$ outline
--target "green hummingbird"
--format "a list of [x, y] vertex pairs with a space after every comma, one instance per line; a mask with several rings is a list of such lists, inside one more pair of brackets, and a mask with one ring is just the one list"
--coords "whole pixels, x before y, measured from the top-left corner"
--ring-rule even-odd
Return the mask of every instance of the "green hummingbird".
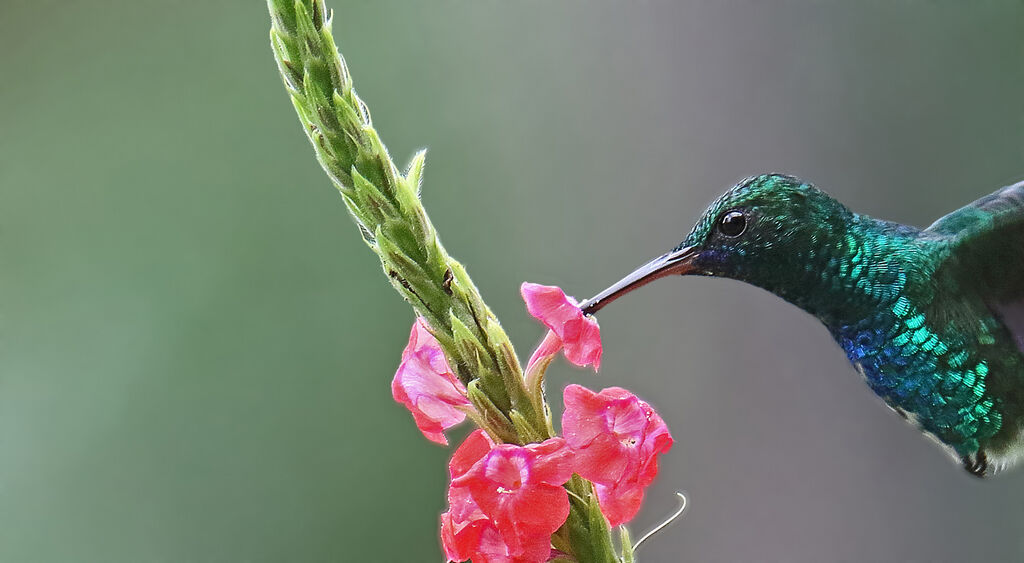
[[815, 316], [823, 323], [868, 385], [887, 405], [946, 448], [973, 476], [985, 477], [1014, 464], [1024, 452], [1024, 182], [1009, 186], [947, 215], [923, 229], [857, 214], [814, 186], [790, 175], [768, 174], [745, 179], [712, 203], [683, 242], [671, 251], [651, 261], [580, 306], [591, 315], [620, 296], [663, 276], [696, 275], [731, 278], [759, 286]]

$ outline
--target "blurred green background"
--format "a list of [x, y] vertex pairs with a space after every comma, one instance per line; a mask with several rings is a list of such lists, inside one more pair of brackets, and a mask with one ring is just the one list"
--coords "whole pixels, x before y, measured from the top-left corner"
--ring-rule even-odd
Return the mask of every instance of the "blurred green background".
[[[438, 561], [437, 516], [443, 507], [446, 451], [421, 438], [407, 413], [391, 401], [389, 383], [414, 317], [393, 292], [313, 156], [274, 68], [262, 2], [3, 0], [0, 11], [0, 561], [209, 562]], [[402, 165], [418, 147], [429, 146], [423, 198], [450, 252], [464, 262], [524, 356], [542, 334], [517, 298], [521, 280], [555, 283], [584, 298], [681, 240], [706, 203], [745, 175], [768, 171], [800, 174], [862, 212], [919, 225], [1024, 176], [1024, 5], [1011, 0], [967, 7], [935, 2], [416, 2], [335, 0], [335, 35], [382, 137]], [[1004, 561], [1024, 559], [1024, 471], [979, 483], [877, 402], [816, 321], [762, 291], [724, 280], [664, 280], [602, 312], [606, 359], [600, 376], [556, 364], [551, 396], [570, 380], [596, 388], [623, 384], [654, 403], [677, 438], [634, 530], [642, 532], [674, 507], [671, 491], [686, 489], [692, 505], [684, 519], [641, 551], [645, 561]]]

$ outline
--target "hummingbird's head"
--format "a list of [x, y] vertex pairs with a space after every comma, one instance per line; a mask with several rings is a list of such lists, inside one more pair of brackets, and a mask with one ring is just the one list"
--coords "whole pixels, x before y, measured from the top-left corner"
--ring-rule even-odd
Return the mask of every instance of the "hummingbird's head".
[[767, 174], [746, 179], [729, 190], [709, 206], [684, 241], [671, 251], [645, 264], [614, 285], [582, 304], [583, 311], [591, 315], [616, 298], [656, 279], [670, 275], [701, 275], [733, 278], [771, 289], [772, 281], [795, 268], [804, 269], [807, 265], [807, 254], [829, 234], [836, 232], [849, 220], [851, 213], [833, 198], [797, 178], [778, 174]]

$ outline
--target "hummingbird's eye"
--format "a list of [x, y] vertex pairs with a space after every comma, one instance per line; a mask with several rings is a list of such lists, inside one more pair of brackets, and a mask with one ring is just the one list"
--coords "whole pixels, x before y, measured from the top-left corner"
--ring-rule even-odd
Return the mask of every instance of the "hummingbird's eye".
[[739, 236], [745, 231], [746, 225], [746, 217], [741, 211], [731, 211], [726, 213], [719, 219], [718, 226], [718, 230], [725, 236], [730, 238]]

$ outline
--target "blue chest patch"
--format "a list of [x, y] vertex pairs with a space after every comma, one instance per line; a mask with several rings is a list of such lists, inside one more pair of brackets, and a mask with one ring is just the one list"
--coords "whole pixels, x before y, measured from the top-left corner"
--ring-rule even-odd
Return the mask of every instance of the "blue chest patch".
[[952, 447], [962, 455], [977, 450], [980, 441], [994, 434], [1000, 427], [1000, 413], [994, 410], [995, 402], [985, 393], [988, 366], [963, 339], [937, 333], [928, 327], [923, 316], [912, 309], [882, 315], [858, 324], [845, 326], [832, 331], [833, 336], [865, 378], [870, 388], [890, 406], [909, 417], [922, 429]]
[[916, 398], [923, 394], [928, 394], [938, 382], [934, 375], [936, 371], [936, 361], [932, 358], [905, 354], [902, 348], [891, 342], [890, 331], [874, 328], [843, 327], [847, 329], [833, 334], [839, 344], [846, 353], [848, 358], [863, 374], [872, 390], [892, 406], [903, 410], [916, 411], [920, 405]]

